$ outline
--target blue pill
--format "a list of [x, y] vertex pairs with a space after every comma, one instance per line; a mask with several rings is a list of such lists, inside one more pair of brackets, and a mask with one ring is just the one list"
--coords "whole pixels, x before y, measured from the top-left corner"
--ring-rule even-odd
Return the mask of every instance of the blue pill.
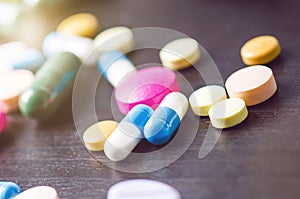
[[0, 199], [11, 199], [17, 195], [22, 191], [20, 187], [16, 184], [12, 182], [0, 182]]

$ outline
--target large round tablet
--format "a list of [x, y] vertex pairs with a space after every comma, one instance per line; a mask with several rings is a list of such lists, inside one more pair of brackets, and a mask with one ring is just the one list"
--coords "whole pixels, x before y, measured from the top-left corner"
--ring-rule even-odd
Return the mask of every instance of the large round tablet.
[[224, 128], [228, 128], [236, 125], [240, 123], [246, 119], [248, 114], [247, 108], [245, 104], [244, 100], [243, 100], [239, 98], [230, 98], [221, 101], [214, 105], [212, 107], [209, 111], [209, 115], [212, 125], [216, 128], [220, 128], [220, 129]]
[[105, 30], [101, 32], [101, 33], [97, 35], [94, 41], [94, 45], [100, 48], [96, 50], [102, 52], [106, 51], [110, 51], [117, 50], [121, 51], [125, 53], [131, 51], [134, 45], [134, 40], [132, 31], [127, 27], [123, 26], [117, 26]]
[[59, 199], [58, 195], [55, 189], [51, 187], [47, 186], [37, 186], [39, 187], [34, 187], [27, 190], [21, 193], [14, 198], [15, 199]]
[[118, 125], [118, 123], [114, 121], [110, 120], [106, 120], [94, 124], [91, 126], [84, 132], [83, 136], [83, 140], [87, 149], [93, 151], [99, 151], [103, 150], [105, 141], [117, 127]]
[[167, 184], [160, 182], [151, 180], [143, 179], [135, 179], [133, 180], [129, 180], [117, 183], [110, 188], [107, 194], [107, 199], [154, 199], [152, 198], [159, 199], [181, 199], [181, 196], [179, 192], [174, 188]]
[[119, 109], [122, 113], [127, 114], [135, 105], [140, 104], [145, 104], [149, 106], [154, 109], [158, 106], [165, 96], [171, 92], [180, 91], [180, 88], [177, 80], [176, 75], [173, 71], [163, 67], [158, 66], [152, 67], [145, 68], [133, 73], [128, 76], [115, 88], [114, 93]]
[[76, 35], [84, 37], [88, 37], [92, 38], [95, 36], [99, 29], [99, 24], [97, 19], [93, 14], [87, 13], [80, 13], [70, 16], [65, 19], [59, 24], [57, 28], [57, 32], [63, 33], [66, 34]]
[[265, 35], [263, 36], [256, 37], [248, 41], [242, 46], [241, 51], [241, 55], [243, 62], [247, 65], [265, 64], [272, 61], [273, 60], [279, 55], [281, 50], [279, 42], [274, 36]]
[[6, 125], [7, 122], [5, 113], [3, 112], [1, 104], [0, 105], [0, 133], [5, 129]]
[[236, 97], [241, 98], [245, 101], [247, 106], [255, 105], [263, 102], [270, 98], [276, 91], [277, 87], [275, 79], [273, 73], [271, 69], [265, 66], [259, 65], [248, 67], [239, 70], [234, 73], [228, 77], [225, 84], [229, 97]]
[[182, 38], [173, 41], [165, 45], [161, 50], [159, 55], [162, 63], [164, 66], [170, 68], [174, 70], [178, 70], [183, 69], [192, 65], [200, 58], [200, 50], [197, 41], [191, 38]]
[[195, 115], [202, 116], [208, 116], [208, 112], [211, 107], [216, 103], [222, 100], [227, 98], [227, 95], [225, 90], [222, 86], [216, 85], [210, 85], [199, 88], [198, 90], [197, 90], [193, 92], [189, 98], [189, 102], [192, 110]]
[[18, 99], [22, 92], [31, 86], [34, 80], [34, 76], [32, 72], [27, 70], [15, 70], [0, 74], [0, 103], [2, 106], [4, 112], [7, 113], [16, 110], [18, 107]]

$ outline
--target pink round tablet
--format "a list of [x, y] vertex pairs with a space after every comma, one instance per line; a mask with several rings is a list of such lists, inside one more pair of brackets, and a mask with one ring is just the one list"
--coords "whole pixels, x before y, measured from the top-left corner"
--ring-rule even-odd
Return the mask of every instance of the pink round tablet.
[[180, 91], [180, 87], [176, 78], [176, 74], [171, 70], [163, 67], [157, 66], [145, 68], [138, 71], [132, 74], [122, 81], [119, 86], [115, 88], [114, 93], [119, 110], [124, 114], [127, 114], [135, 105], [140, 104], [145, 104], [155, 109], [160, 103], [165, 96], [171, 92]]
[[7, 122], [5, 113], [2, 111], [2, 108], [0, 104], [0, 133], [5, 129], [6, 125]]

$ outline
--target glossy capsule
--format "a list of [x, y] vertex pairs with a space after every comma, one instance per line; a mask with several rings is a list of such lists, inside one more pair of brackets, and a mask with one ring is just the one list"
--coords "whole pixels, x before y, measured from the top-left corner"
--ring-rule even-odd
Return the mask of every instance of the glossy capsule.
[[39, 119], [46, 119], [55, 113], [69, 93], [72, 90], [76, 74], [81, 64], [81, 62], [79, 58], [73, 54], [68, 52], [64, 52], [56, 55], [47, 60], [40, 70], [37, 72], [35, 81], [30, 88], [25, 91], [21, 96], [19, 100], [19, 106], [21, 111], [24, 116]]
[[13, 198], [23, 190], [16, 184], [12, 182], [0, 182], [0, 199], [9, 199]]
[[115, 161], [122, 161], [128, 156], [141, 140], [143, 137], [143, 130], [146, 123], [150, 117], [153, 111], [150, 107], [146, 105], [141, 104], [135, 106], [126, 116], [119, 124], [118, 126], [108, 138], [104, 145], [104, 153], [110, 160]]
[[146, 124], [144, 130], [144, 135], [147, 140], [151, 143], [155, 145], [159, 145], [167, 143], [170, 139], [180, 124], [181, 120], [185, 115], [188, 109], [188, 101], [186, 97], [182, 93], [178, 92], [172, 92], [165, 97], [160, 104]]

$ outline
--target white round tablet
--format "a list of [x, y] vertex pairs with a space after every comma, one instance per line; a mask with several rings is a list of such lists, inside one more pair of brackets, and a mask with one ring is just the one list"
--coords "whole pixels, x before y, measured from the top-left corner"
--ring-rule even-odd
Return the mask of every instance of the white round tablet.
[[159, 199], [181, 199], [181, 195], [180, 194], [176, 189], [164, 183], [156, 181], [144, 179], [135, 179], [133, 180], [129, 180], [117, 183], [110, 188], [107, 195], [107, 199], [154, 199], [152, 198]]
[[170, 68], [174, 70], [178, 70], [186, 68], [194, 64], [199, 60], [200, 56], [200, 51], [199, 46], [197, 41], [191, 38], [182, 38], [175, 40], [165, 45], [161, 50], [159, 55], [162, 63], [164, 66]]
[[55, 189], [51, 187], [47, 186], [38, 186], [29, 189], [21, 193], [14, 198], [15, 199], [59, 199], [58, 195]]

